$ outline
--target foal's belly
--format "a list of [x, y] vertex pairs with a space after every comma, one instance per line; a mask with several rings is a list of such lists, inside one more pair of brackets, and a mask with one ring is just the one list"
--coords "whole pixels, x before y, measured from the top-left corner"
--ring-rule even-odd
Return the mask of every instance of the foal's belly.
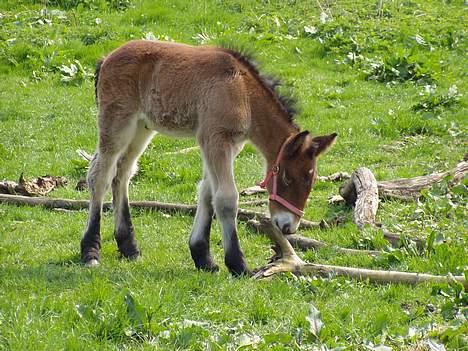
[[197, 126], [197, 120], [196, 116], [179, 112], [175, 113], [169, 113], [141, 113], [140, 118], [144, 120], [148, 129], [154, 130], [162, 134], [179, 137], [191, 137], [195, 135]]
[[145, 121], [149, 129], [155, 130], [163, 134], [167, 134], [173, 136], [193, 136], [196, 131], [198, 123], [198, 119], [196, 111], [196, 104], [190, 94], [174, 90], [163, 89], [160, 84], [154, 83], [151, 89], [148, 89], [148, 92], [143, 100], [142, 109]]

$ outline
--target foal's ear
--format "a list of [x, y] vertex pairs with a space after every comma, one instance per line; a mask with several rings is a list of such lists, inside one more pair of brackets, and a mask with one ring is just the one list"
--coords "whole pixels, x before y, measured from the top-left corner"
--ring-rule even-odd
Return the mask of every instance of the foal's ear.
[[312, 157], [317, 157], [321, 154], [328, 150], [330, 147], [334, 145], [336, 141], [337, 133], [331, 133], [333, 134], [323, 136], [319, 136], [312, 138], [311, 142], [311, 146], [309, 147], [307, 151], [311, 158]]
[[304, 131], [295, 135], [292, 140], [288, 143], [286, 147], [285, 152], [288, 157], [292, 157], [293, 156], [300, 150], [303, 145], [305, 141], [307, 136], [310, 134], [309, 131]]

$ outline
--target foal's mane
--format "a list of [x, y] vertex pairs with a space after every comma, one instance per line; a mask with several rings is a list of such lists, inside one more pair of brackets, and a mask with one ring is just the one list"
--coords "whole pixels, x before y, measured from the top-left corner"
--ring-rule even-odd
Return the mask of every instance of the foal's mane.
[[298, 111], [297, 106], [297, 100], [291, 95], [280, 92], [278, 88], [283, 85], [281, 81], [278, 77], [263, 74], [259, 71], [258, 66], [250, 52], [238, 51], [226, 48], [220, 49], [232, 56], [245, 67], [247, 68], [250, 73], [254, 76], [261, 85], [270, 95], [278, 105], [287, 115], [289, 122], [294, 123], [294, 119]]

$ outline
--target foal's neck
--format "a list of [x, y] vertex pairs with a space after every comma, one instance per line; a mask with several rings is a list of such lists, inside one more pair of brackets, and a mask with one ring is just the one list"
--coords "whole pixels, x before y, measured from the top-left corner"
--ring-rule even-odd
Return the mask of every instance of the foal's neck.
[[286, 112], [281, 109], [280, 107], [270, 103], [268, 103], [261, 106], [252, 106], [252, 127], [250, 133], [250, 139], [255, 146], [256, 146], [266, 159], [268, 167], [272, 166], [276, 159], [282, 145], [288, 137], [299, 132], [298, 128], [288, 119]]

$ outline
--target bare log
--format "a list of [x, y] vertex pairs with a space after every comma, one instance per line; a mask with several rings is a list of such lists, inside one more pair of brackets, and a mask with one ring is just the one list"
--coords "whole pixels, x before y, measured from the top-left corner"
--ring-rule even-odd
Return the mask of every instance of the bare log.
[[[89, 208], [89, 200], [79, 200], [39, 197], [32, 198], [24, 196], [0, 194], [0, 203], [16, 205], [39, 206], [51, 209], [80, 210]], [[131, 201], [130, 206], [135, 209], [150, 209], [168, 213], [179, 213], [193, 216], [196, 211], [196, 205], [191, 205], [175, 203], [167, 203], [155, 201]], [[246, 209], [239, 208], [238, 213], [238, 220], [245, 222], [252, 219], [265, 220], [270, 220], [264, 213]], [[302, 219], [300, 224], [300, 228], [307, 229], [320, 227], [320, 223], [310, 221]], [[102, 209], [106, 211], [112, 209], [112, 202], [105, 202]]]
[[319, 176], [317, 180], [326, 182], [324, 181], [334, 182], [346, 180], [351, 178], [351, 176], [346, 172], [337, 172], [327, 176]]
[[263, 194], [267, 193], [267, 190], [257, 185], [256, 185], [244, 189], [240, 191], [240, 195], [244, 196], [248, 196], [258, 194]]
[[79, 156], [84, 160], [88, 162], [91, 162], [93, 155], [88, 153], [88, 152], [82, 149], [77, 149], [76, 151]]
[[20, 195], [29, 196], [45, 196], [50, 192], [57, 187], [61, 187], [67, 185], [67, 180], [65, 177], [57, 176], [51, 176], [47, 175], [30, 180], [25, 180], [22, 173], [19, 178], [18, 182], [10, 181], [0, 181], [0, 194]]
[[[327, 176], [319, 176], [317, 180], [322, 181], [336, 182], [349, 179], [350, 175], [346, 172], [337, 172]], [[240, 191], [240, 195], [245, 196], [247, 196], [259, 194], [263, 194], [267, 193], [267, 190], [257, 185], [256, 185], [244, 189]]]
[[395, 198], [405, 200], [413, 200], [419, 197], [421, 190], [429, 188], [433, 185], [440, 182], [448, 176], [452, 176], [451, 185], [458, 183], [466, 176], [468, 169], [468, 161], [461, 161], [453, 170], [435, 173], [429, 175], [414, 177], [415, 178], [400, 179], [388, 181], [382, 181], [378, 182], [378, 190], [381, 197]]
[[356, 170], [353, 174], [351, 178], [356, 190], [357, 196], [353, 216], [353, 220], [360, 230], [367, 224], [374, 225], [379, 202], [377, 186], [377, 182], [372, 172], [367, 168], [363, 167]]
[[[389, 282], [413, 284], [424, 282], [446, 282], [453, 279], [461, 283], [468, 289], [467, 281], [462, 276], [451, 277], [435, 276], [427, 274], [384, 271], [376, 271], [365, 269], [343, 267], [305, 263], [295, 254], [294, 250], [288, 240], [281, 234], [274, 230], [268, 234], [273, 237], [273, 241], [280, 244], [279, 246], [283, 257], [279, 260], [272, 263], [259, 270], [254, 278], [265, 278], [280, 272], [290, 271], [296, 274], [311, 275], [339, 275], [361, 280], [385, 283]], [[87, 209], [90, 201], [84, 200], [54, 199], [38, 197], [34, 198], [23, 196], [0, 194], [0, 203], [19, 205], [40, 206], [48, 208], [57, 208], [69, 210], [74, 210]], [[131, 207], [145, 209], [154, 209], [165, 212], [173, 213], [175, 212], [193, 215], [196, 210], [196, 206], [192, 205], [174, 204], [151, 201], [136, 201], [131, 203]], [[247, 221], [258, 216], [258, 218], [265, 220], [266, 218], [263, 214], [258, 212], [240, 209], [238, 219], [242, 221]], [[105, 210], [109, 210], [112, 204], [108, 202], [103, 205]]]
[[[381, 254], [379, 251], [373, 250], [361, 250], [345, 248], [330, 245], [322, 241], [306, 237], [302, 235], [298, 234], [292, 234], [290, 235], [286, 235], [285, 237], [294, 248], [304, 251], [315, 249], [315, 250], [323, 248], [331, 248], [339, 252], [347, 254], [362, 254], [374, 256]], [[266, 234], [271, 237], [268, 233], [273, 231], [272, 224], [270, 220], [249, 220], [247, 222], [247, 226], [257, 232]]]
[[269, 199], [259, 199], [255, 200], [245, 201], [239, 202], [239, 206], [260, 206], [268, 204]]
[[174, 155], [183, 154], [187, 154], [193, 151], [198, 151], [199, 147], [200, 146], [193, 146], [195, 147], [190, 147], [186, 148], [171, 152], [166, 152], [165, 155]]
[[[393, 198], [405, 201], [413, 200], [417, 199], [420, 195], [421, 190], [429, 188], [435, 184], [440, 182], [448, 176], [452, 176], [450, 183], [453, 185], [459, 183], [468, 173], [468, 161], [461, 161], [453, 170], [435, 173], [429, 175], [385, 181], [381, 181], [377, 182], [378, 193], [380, 198]], [[353, 178], [340, 187], [340, 195], [343, 196], [349, 205], [353, 206], [356, 203], [357, 196]]]
[[[373, 227], [380, 228], [382, 231], [384, 238], [393, 246], [398, 246], [401, 238], [400, 235], [392, 233], [386, 229], [383, 225], [375, 221], [378, 207], [379, 195], [378, 184], [374, 176], [370, 170], [366, 168], [360, 168], [352, 175], [351, 179], [340, 188], [340, 194], [345, 200], [347, 204], [354, 207], [353, 218], [354, 222], [361, 231], [366, 224], [367, 224]], [[420, 249], [424, 248], [425, 242], [423, 239], [417, 238], [411, 238]]]
[[464, 285], [465, 289], [468, 288], [468, 284], [463, 276], [439, 276], [421, 273], [412, 273], [392, 271], [385, 271], [337, 266], [307, 263], [300, 259], [295, 252], [291, 244], [282, 233], [274, 227], [267, 233], [271, 240], [276, 244], [274, 261], [257, 270], [253, 277], [255, 279], [262, 279], [271, 277], [272, 275], [284, 272], [291, 272], [296, 275], [318, 275], [327, 277], [331, 275], [342, 276], [354, 279], [379, 283], [393, 283], [416, 284], [426, 282], [448, 282], [454, 279]]
[[429, 282], [434, 283], [445, 283], [449, 282], [453, 279], [464, 285], [465, 289], [468, 289], [468, 284], [463, 276], [440, 276], [422, 273], [414, 273], [394, 271], [390, 271], [372, 270], [368, 269], [337, 266], [318, 264], [306, 263], [296, 269], [295, 273], [302, 275], [318, 275], [326, 277], [331, 275], [342, 276], [362, 281], [367, 281], [379, 283], [399, 283], [415, 285], [416, 284]]
[[[38, 197], [32, 198], [24, 196], [0, 194], [0, 203], [16, 205], [39, 206], [51, 209], [56, 209], [77, 210], [88, 209], [89, 205], [89, 200], [78, 200], [54, 198]], [[174, 204], [152, 201], [135, 201], [130, 203], [133, 208], [144, 209], [155, 209], [164, 212], [172, 213], [177, 212], [193, 215], [196, 209], [195, 205]], [[105, 202], [102, 209], [106, 211], [112, 208], [112, 202]]]

